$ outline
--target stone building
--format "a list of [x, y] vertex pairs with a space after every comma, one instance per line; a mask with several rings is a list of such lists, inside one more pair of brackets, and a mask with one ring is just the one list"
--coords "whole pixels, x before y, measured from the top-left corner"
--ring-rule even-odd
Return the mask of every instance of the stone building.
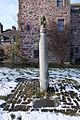
[[0, 22], [0, 45], [7, 43], [8, 44], [13, 44], [15, 42], [16, 36], [16, 35], [18, 31], [17, 31], [15, 26], [12, 26], [12, 30], [10, 29], [6, 29], [4, 32], [3, 27], [3, 26]]
[[5, 57], [5, 55], [6, 57], [9, 53], [7, 55], [6, 54], [8, 50], [8, 48], [12, 47], [12, 45], [14, 45], [16, 41], [16, 36], [18, 32], [19, 31], [17, 31], [15, 26], [12, 26], [12, 29], [6, 29], [4, 32], [3, 27], [3, 26], [0, 22], [0, 61], [3, 61]]
[[71, 5], [71, 19], [70, 17], [71, 23], [71, 56], [72, 62], [76, 64], [80, 64], [80, 4], [74, 4], [76, 5]]
[[[55, 31], [56, 28], [58, 32], [60, 32], [64, 31], [65, 26], [67, 26], [66, 30], [69, 31], [70, 23], [70, 0], [19, 0], [19, 9], [18, 20], [19, 28], [21, 39], [21, 48], [23, 56], [23, 57], [27, 57], [25, 58], [30, 62], [37, 62], [38, 60], [39, 43], [40, 33], [40, 18], [44, 15], [46, 17], [47, 25], [47, 30], [50, 30], [52, 26], [53, 27]], [[49, 55], [49, 59], [50, 59], [54, 60], [54, 56], [50, 56], [50, 52]], [[53, 33], [54, 35], [54, 32]], [[49, 42], [49, 39], [48, 40]]]

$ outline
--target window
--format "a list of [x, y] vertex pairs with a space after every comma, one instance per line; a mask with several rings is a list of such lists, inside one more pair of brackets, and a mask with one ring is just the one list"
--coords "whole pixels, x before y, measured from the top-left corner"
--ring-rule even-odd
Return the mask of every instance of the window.
[[63, 0], [57, 0], [57, 6], [59, 7], [63, 7]]
[[78, 47], [75, 47], [75, 53], [78, 53], [79, 50]]
[[24, 32], [24, 30], [22, 26], [21, 28], [21, 32]]
[[28, 23], [27, 27], [27, 31], [30, 31], [30, 25]]
[[58, 23], [57, 27], [58, 31], [63, 31], [64, 29], [64, 19], [58, 19]]
[[39, 50], [34, 50], [34, 58], [39, 58]]

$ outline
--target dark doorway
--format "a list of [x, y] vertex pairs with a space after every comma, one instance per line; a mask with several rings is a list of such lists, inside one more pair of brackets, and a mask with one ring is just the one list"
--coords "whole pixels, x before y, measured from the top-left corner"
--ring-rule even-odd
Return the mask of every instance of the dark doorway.
[[80, 58], [76, 59], [75, 60], [75, 64], [79, 65], [80, 63]]

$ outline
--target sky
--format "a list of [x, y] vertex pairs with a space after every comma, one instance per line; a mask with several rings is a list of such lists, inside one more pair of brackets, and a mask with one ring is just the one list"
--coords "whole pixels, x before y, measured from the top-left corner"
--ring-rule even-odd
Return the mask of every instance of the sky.
[[[6, 29], [11, 29], [13, 25], [17, 27], [17, 20], [18, 6], [18, 0], [0, 0], [0, 22], [4, 25], [3, 29], [5, 30]], [[80, 1], [80, 0], [71, 0], [71, 3], [79, 3]]]

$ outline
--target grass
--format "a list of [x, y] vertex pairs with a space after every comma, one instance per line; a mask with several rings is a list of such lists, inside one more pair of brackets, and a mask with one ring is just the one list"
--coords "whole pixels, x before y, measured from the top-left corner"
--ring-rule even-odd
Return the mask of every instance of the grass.
[[[16, 64], [10, 64], [6, 62], [7, 63], [2, 63], [0, 66], [3, 67], [15, 68], [25, 68], [23, 69], [28, 68], [39, 68], [39, 61], [35, 62], [29, 62]], [[72, 64], [71, 63], [67, 64], [60, 64], [53, 62], [48, 62], [50, 68], [80, 68], [80, 65]], [[74, 5], [80, 6], [80, 3], [76, 3], [78, 4], [71, 4], [71, 6], [76, 6]], [[17, 69], [17, 70], [18, 70], [19, 69]]]

